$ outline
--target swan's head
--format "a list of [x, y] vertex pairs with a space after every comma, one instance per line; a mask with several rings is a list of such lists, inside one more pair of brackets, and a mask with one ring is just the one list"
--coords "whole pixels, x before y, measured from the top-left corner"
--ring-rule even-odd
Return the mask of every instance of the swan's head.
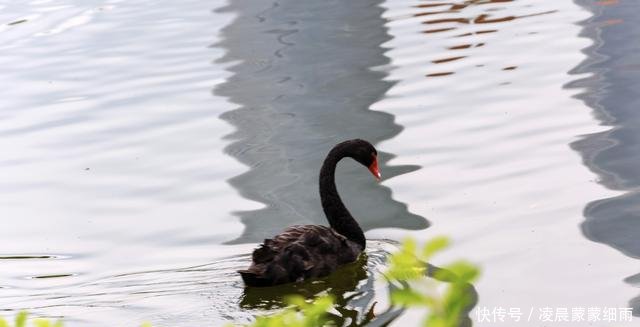
[[348, 156], [352, 158], [369, 169], [370, 172], [375, 176], [377, 180], [381, 180], [381, 175], [379, 171], [377, 159], [377, 151], [373, 145], [368, 142], [364, 140], [359, 139], [349, 140], [350, 141], [343, 142], [345, 145], [348, 152]]

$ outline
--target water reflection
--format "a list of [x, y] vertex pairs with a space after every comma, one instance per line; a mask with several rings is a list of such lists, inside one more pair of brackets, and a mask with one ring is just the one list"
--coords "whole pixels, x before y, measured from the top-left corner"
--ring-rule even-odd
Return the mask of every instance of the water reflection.
[[[357, 137], [376, 143], [392, 138], [402, 130], [390, 114], [369, 110], [369, 106], [383, 96], [393, 83], [384, 79], [386, 74], [380, 70], [390, 63], [381, 46], [388, 39], [379, 2], [321, 1], [290, 1], [266, 3], [234, 2], [222, 10], [236, 13], [236, 19], [222, 31], [224, 40], [217, 45], [228, 51], [220, 62], [229, 64], [233, 76], [214, 90], [215, 94], [227, 97], [241, 107], [225, 113], [220, 117], [237, 128], [228, 138], [231, 144], [224, 150], [251, 168], [229, 181], [244, 197], [265, 204], [263, 209], [237, 212], [246, 229], [233, 243], [257, 242], [278, 232], [285, 226], [303, 223], [327, 224], [320, 206], [317, 182], [319, 168], [326, 154], [335, 143]], [[428, 226], [427, 219], [409, 212], [406, 205], [393, 199], [390, 189], [376, 183], [363, 168], [347, 159], [338, 169], [336, 177], [339, 190], [348, 207], [365, 230], [382, 227], [395, 227], [409, 229], [422, 229]], [[381, 170], [385, 179], [416, 170], [418, 166], [389, 166], [388, 161], [394, 157], [391, 153], [381, 153]]]
[[[390, 77], [399, 81], [388, 93], [393, 96], [377, 103], [373, 108], [395, 113], [398, 122], [407, 128], [398, 136], [384, 145], [395, 149], [403, 160], [420, 164], [424, 169], [388, 182], [400, 197], [409, 201], [416, 212], [429, 215], [436, 231], [452, 236], [458, 241], [452, 252], [483, 265], [483, 276], [477, 286], [480, 294], [479, 307], [563, 307], [600, 301], [621, 306], [630, 296], [621, 292], [629, 289], [628, 285], [612, 285], [604, 276], [623, 267], [624, 259], [585, 239], [575, 226], [581, 221], [584, 204], [610, 193], [591, 182], [592, 174], [580, 164], [578, 156], [566, 146], [578, 136], [593, 132], [597, 127], [582, 103], [571, 97], [575, 91], [563, 90], [563, 85], [576, 78], [565, 74], [584, 58], [580, 51], [590, 42], [577, 36], [580, 29], [575, 23], [588, 17], [588, 13], [573, 3], [564, 1], [546, 2], [531, 0], [488, 3], [449, 1], [447, 5], [409, 9], [396, 1], [387, 1], [390, 33], [394, 37], [387, 45], [395, 68]], [[454, 13], [414, 16], [420, 13], [449, 9], [454, 3], [470, 4]], [[418, 317], [409, 313], [400, 319], [409, 326]], [[444, 1], [421, 1], [408, 4], [444, 4]], [[432, 61], [461, 56], [466, 58], [438, 63]], [[425, 78], [425, 74], [446, 73], [450, 75]], [[422, 24], [436, 19], [450, 19], [436, 24]], [[497, 20], [491, 24], [485, 21], [510, 16], [518, 18]], [[525, 325], [537, 325], [541, 323], [521, 321]], [[419, 182], [429, 187], [410, 187]], [[424, 139], [440, 141], [422, 143]]]
[[379, 276], [367, 272], [379, 272], [379, 268], [383, 266], [388, 253], [374, 250], [363, 256], [356, 262], [341, 268], [332, 274], [324, 278], [297, 283], [265, 288], [245, 288], [240, 304], [243, 309], [277, 309], [285, 306], [285, 296], [292, 294], [297, 294], [309, 299], [322, 294], [328, 294], [332, 296], [335, 304], [334, 308], [340, 314], [330, 313], [330, 319], [338, 326], [362, 326], [371, 319], [374, 306], [374, 287], [375, 279]]
[[257, 288], [253, 287], [245, 288], [240, 304], [241, 308], [255, 308], [266, 309], [281, 308], [286, 306], [285, 297], [290, 294], [298, 294], [307, 298], [311, 298], [324, 291], [333, 296], [338, 307], [345, 307], [349, 299], [358, 294], [346, 294], [355, 291], [359, 283], [367, 279], [367, 266], [368, 258], [366, 254], [360, 257], [358, 261], [342, 267], [332, 274], [325, 278], [305, 281], [301, 283], [292, 283], [279, 286]]
[[[384, 311], [373, 313], [377, 309], [373, 291], [376, 275], [367, 273], [369, 271], [380, 272], [380, 268], [384, 266], [388, 252], [384, 251], [385, 242], [374, 241], [369, 243], [374, 246], [355, 263], [343, 267], [328, 277], [303, 282], [263, 288], [245, 288], [240, 304], [243, 309], [252, 309], [270, 310], [285, 307], [285, 296], [289, 294], [298, 294], [308, 298], [312, 298], [321, 294], [328, 294], [333, 296], [335, 303], [334, 307], [339, 314], [330, 313], [330, 319], [338, 326], [386, 326], [403, 313], [404, 309], [389, 307]], [[459, 314], [460, 327], [468, 327], [473, 325], [469, 314], [476, 305], [478, 300], [478, 294], [474, 285], [466, 283], [465, 287], [467, 291], [469, 302]], [[427, 269], [424, 275], [444, 283], [449, 283], [457, 281], [459, 277], [450, 271], [426, 262]], [[392, 284], [388, 286], [391, 290], [396, 287]]]
[[[581, 226], [585, 235], [593, 241], [607, 244], [634, 258], [640, 258], [640, 243], [638, 239], [640, 232], [640, 136], [638, 128], [640, 120], [638, 89], [640, 89], [640, 78], [639, 71], [640, 59], [637, 55], [640, 51], [640, 43], [631, 41], [640, 39], [640, 21], [636, 18], [640, 8], [640, 3], [633, 1], [576, 1], [583, 7], [593, 12], [593, 17], [583, 23], [583, 35], [593, 40], [594, 44], [584, 51], [589, 57], [572, 72], [576, 74], [590, 73], [590, 77], [579, 80], [569, 86], [586, 90], [579, 97], [594, 110], [594, 114], [603, 124], [612, 128], [604, 132], [589, 135], [571, 145], [582, 155], [585, 164], [599, 176], [599, 182], [611, 189], [625, 191], [624, 195], [595, 201], [587, 205], [584, 211], [586, 219]], [[640, 309], [640, 298], [631, 301], [637, 316]], [[626, 278], [627, 283], [639, 285], [637, 275]]]
[[[499, 32], [498, 26], [503, 23], [510, 22], [523, 18], [556, 13], [556, 10], [537, 11], [536, 7], [530, 8], [514, 8], [520, 5], [518, 3], [510, 4], [515, 0], [459, 0], [455, 1], [436, 1], [440, 3], [417, 4], [414, 8], [418, 8], [417, 12], [412, 13], [412, 17], [420, 19], [422, 24], [428, 27], [420, 32], [440, 38], [447, 37], [464, 39], [446, 48], [455, 51], [444, 57], [435, 58], [430, 62], [437, 65], [429, 69], [436, 70], [425, 74], [426, 77], [436, 77], [447, 76], [455, 74], [454, 67], [447, 66], [439, 67], [445, 64], [461, 61], [470, 56], [469, 49], [483, 47], [491, 38], [490, 34]], [[519, 12], [519, 15], [499, 13], [508, 9], [509, 13]], [[510, 70], [508, 66], [502, 70]], [[459, 54], [465, 52], [464, 56]], [[447, 33], [451, 35], [441, 35]], [[465, 32], [460, 33], [461, 29]]]
[[[375, 299], [375, 283], [385, 265], [385, 259], [397, 244], [384, 241], [369, 241], [366, 254], [359, 262], [345, 267], [329, 277], [306, 283], [291, 284], [268, 288], [245, 289], [236, 271], [247, 266], [250, 261], [249, 252], [253, 246], [249, 244], [226, 246], [227, 254], [207, 263], [193, 266], [176, 266], [166, 269], [149, 269], [109, 275], [85, 283], [61, 284], [54, 288], [35, 288], [27, 295], [12, 287], [0, 287], [0, 311], [13, 311], [26, 310], [36, 317], [63, 318], [67, 324], [83, 326], [106, 326], [110, 322], [119, 325], [133, 325], [149, 320], [154, 326], [199, 325], [221, 326], [228, 322], [247, 323], [256, 316], [274, 312], [283, 306], [283, 295], [294, 293], [309, 297], [327, 293], [334, 296], [341, 316], [336, 316], [336, 321], [344, 322], [346, 318], [362, 317], [365, 309], [370, 308]], [[30, 281], [50, 284], [69, 276], [63, 274], [55, 275], [27, 276]], [[65, 258], [61, 256], [37, 256], [13, 255], [4, 260], [47, 260], [40, 257]]]

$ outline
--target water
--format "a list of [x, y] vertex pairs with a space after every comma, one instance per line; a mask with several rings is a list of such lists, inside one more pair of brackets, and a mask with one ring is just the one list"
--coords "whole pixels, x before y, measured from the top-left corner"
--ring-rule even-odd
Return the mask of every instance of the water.
[[[626, 42], [640, 37], [640, 24], [633, 15], [640, 10], [640, 4], [631, 2], [627, 3], [610, 1], [606, 2], [587, 2], [581, 5], [593, 12], [593, 16], [584, 25], [583, 34], [593, 40], [593, 44], [586, 52], [589, 57], [575, 69], [575, 73], [591, 73], [595, 78], [587, 78], [575, 81], [572, 86], [587, 90], [579, 96], [592, 110], [601, 124], [611, 127], [606, 131], [586, 136], [581, 140], [573, 143], [572, 147], [581, 154], [585, 165], [598, 175], [599, 181], [608, 188], [623, 191], [621, 195], [594, 201], [588, 204], [584, 211], [586, 219], [581, 225], [584, 234], [591, 240], [609, 245], [630, 257], [640, 258], [640, 245], [637, 241], [637, 236], [640, 231], [638, 206], [640, 202], [638, 167], [635, 163], [639, 157], [639, 134], [636, 127], [640, 116], [635, 110], [639, 103], [638, 91], [640, 71], [640, 59], [634, 55], [640, 48], [639, 42]], [[639, 286], [640, 273], [626, 277], [625, 281], [634, 286]], [[640, 295], [630, 302], [636, 308], [640, 308]]]
[[[245, 290], [234, 270], [245, 266], [254, 243], [293, 223], [323, 223], [315, 179], [323, 156], [336, 141], [359, 136], [375, 143], [380, 151], [383, 182], [377, 185], [366, 170], [347, 160], [338, 167], [338, 189], [371, 240], [368, 264], [340, 273], [353, 283], [329, 281], [317, 288], [304, 286], [296, 291], [309, 295], [328, 286], [338, 297], [356, 296], [345, 308], [361, 312], [366, 304], [384, 297], [384, 291], [375, 281], [393, 244], [382, 239], [401, 239], [409, 234], [422, 240], [441, 234], [452, 236], [456, 245], [433, 264], [463, 257], [482, 265], [483, 275], [477, 286], [480, 307], [520, 307], [524, 313], [544, 307], [637, 307], [638, 290], [637, 191], [636, 85], [638, 81], [636, 4], [624, 1], [308, 1], [241, 2], [237, 1], [60, 1], [0, 2], [0, 167], [0, 205], [6, 226], [0, 232], [0, 309], [8, 315], [23, 308], [39, 316], [64, 317], [70, 326], [135, 325], [147, 320], [158, 326], [197, 326], [249, 321], [253, 315], [277, 309], [280, 298]], [[396, 325], [412, 325], [419, 313], [409, 311]], [[517, 325], [540, 325], [535, 319]]]

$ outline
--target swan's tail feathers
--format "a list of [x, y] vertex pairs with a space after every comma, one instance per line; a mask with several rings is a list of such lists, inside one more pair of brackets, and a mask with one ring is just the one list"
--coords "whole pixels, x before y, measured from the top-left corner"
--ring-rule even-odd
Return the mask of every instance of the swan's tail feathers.
[[265, 263], [273, 260], [275, 257], [277, 253], [275, 250], [268, 245], [267, 241], [271, 241], [269, 240], [265, 240], [265, 244], [263, 244], [253, 252], [252, 257], [253, 262], [256, 263]]
[[252, 271], [248, 270], [238, 270], [246, 286], [259, 287], [269, 286], [272, 285], [271, 281], [260, 276], [256, 273]]

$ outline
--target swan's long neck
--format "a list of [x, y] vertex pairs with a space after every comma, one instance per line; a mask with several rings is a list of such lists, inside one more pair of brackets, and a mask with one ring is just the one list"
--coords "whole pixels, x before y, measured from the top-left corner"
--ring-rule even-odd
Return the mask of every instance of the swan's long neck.
[[363, 232], [359, 225], [346, 208], [343, 203], [337, 191], [335, 180], [335, 170], [338, 162], [345, 157], [345, 153], [339, 148], [334, 148], [327, 156], [320, 171], [320, 178], [319, 182], [322, 207], [331, 227], [336, 231], [350, 240], [360, 245], [364, 249], [366, 245], [366, 240]]

